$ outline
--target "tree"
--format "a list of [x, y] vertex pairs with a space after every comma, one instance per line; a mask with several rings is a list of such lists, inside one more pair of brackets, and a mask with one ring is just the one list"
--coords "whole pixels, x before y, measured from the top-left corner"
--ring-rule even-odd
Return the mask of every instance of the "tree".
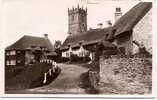
[[60, 40], [56, 40], [54, 46], [55, 50], [60, 49], [61, 45], [62, 45]]
[[61, 45], [62, 45], [60, 40], [56, 40], [54, 44], [54, 48], [56, 53], [57, 53], [56, 61], [59, 61], [57, 60], [61, 59], [61, 53], [62, 55], [61, 49], [60, 51]]

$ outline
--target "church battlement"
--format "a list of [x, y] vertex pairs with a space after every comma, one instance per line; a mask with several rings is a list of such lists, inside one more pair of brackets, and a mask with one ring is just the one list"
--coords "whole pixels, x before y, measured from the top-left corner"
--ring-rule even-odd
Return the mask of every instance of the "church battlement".
[[78, 7], [74, 8], [74, 5], [73, 8], [69, 9], [71, 8], [68, 8], [68, 14], [79, 13], [80, 13], [84, 14], [82, 13], [87, 14], [87, 8], [83, 8], [83, 5], [81, 8], [78, 4]]

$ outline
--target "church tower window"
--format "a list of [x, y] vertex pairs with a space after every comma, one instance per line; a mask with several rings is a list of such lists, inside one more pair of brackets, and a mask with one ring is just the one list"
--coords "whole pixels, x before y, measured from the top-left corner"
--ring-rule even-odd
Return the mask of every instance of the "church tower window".
[[72, 15], [72, 21], [74, 21], [74, 15]]

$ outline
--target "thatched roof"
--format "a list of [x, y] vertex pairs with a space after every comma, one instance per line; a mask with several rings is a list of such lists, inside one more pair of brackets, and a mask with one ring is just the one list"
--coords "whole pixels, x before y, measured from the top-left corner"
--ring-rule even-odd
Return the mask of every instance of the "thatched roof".
[[5, 50], [23, 50], [30, 49], [32, 47], [38, 47], [36, 48], [42, 47], [46, 48], [46, 50], [50, 51], [54, 51], [53, 45], [52, 44], [49, 39], [42, 37], [44, 38], [40, 37], [29, 36], [26, 35], [24, 36], [17, 41], [13, 44], [7, 47]]
[[140, 2], [131, 9], [116, 22], [114, 26], [114, 30], [115, 28], [116, 30], [115, 36], [117, 36], [125, 32], [130, 31], [134, 28], [134, 27], [146, 14], [152, 7], [152, 2]]
[[79, 43], [82, 43], [82, 45], [87, 45], [96, 43], [100, 41], [102, 41], [100, 40], [107, 38], [105, 36], [106, 34], [110, 34], [110, 33], [112, 29], [110, 26], [109, 28], [99, 29], [91, 29], [87, 32], [83, 34], [77, 35], [71, 35], [67, 37], [62, 46], [62, 49], [67, 49], [69, 45], [73, 47], [79, 47], [80, 46]]

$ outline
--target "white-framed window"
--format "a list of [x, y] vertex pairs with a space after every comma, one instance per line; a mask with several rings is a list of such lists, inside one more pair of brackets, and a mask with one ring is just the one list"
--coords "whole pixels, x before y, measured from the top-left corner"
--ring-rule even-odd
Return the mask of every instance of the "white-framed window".
[[6, 65], [16, 65], [16, 60], [7, 60], [6, 63]]
[[10, 51], [10, 55], [16, 55], [16, 51], [15, 50], [11, 50], [13, 51]]
[[21, 51], [17, 51], [17, 53], [21, 53]]
[[10, 51], [6, 51], [6, 54], [7, 56], [10, 55]]
[[12, 55], [16, 55], [16, 51], [14, 50], [10, 51], [7, 51], [6, 54], [7, 56]]
[[66, 53], [66, 57], [69, 57], [70, 56], [68, 52]]
[[10, 65], [10, 61], [8, 59], [6, 62], [6, 65]]
[[83, 52], [79, 52], [79, 56], [82, 57], [83, 57]]
[[21, 63], [21, 60], [17, 60], [17, 63]]
[[11, 65], [16, 65], [16, 60], [11, 60]]

